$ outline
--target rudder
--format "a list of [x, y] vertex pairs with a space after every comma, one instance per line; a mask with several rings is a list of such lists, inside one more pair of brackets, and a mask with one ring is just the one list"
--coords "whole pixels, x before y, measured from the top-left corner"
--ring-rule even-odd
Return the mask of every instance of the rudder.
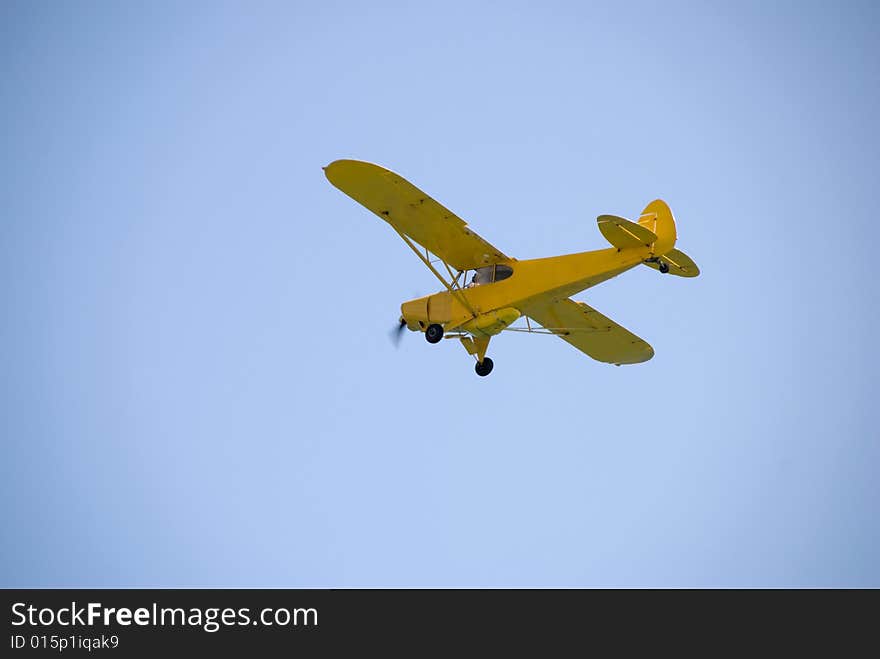
[[652, 251], [654, 255], [660, 256], [672, 250], [676, 244], [677, 234], [674, 218], [671, 209], [662, 199], [656, 199], [647, 205], [638, 218], [638, 224], [657, 235], [657, 240], [652, 246]]

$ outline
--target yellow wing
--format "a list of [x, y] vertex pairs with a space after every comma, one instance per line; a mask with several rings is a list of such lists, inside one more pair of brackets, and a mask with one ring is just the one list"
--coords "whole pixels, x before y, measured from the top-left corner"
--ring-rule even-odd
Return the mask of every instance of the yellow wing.
[[467, 270], [512, 260], [469, 229], [465, 222], [426, 194], [395, 173], [374, 164], [351, 160], [338, 160], [324, 168], [325, 174], [333, 185], [419, 244], [458, 270]]
[[522, 311], [537, 322], [592, 358], [599, 361], [616, 364], [631, 364], [643, 362], [652, 358], [654, 354], [652, 347], [646, 342], [584, 303], [567, 299], [557, 300], [547, 299], [526, 306]]

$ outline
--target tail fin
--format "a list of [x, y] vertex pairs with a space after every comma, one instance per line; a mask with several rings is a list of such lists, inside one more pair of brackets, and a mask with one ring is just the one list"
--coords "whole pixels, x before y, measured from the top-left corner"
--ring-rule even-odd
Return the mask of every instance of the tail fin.
[[652, 246], [652, 253], [656, 256], [660, 256], [672, 250], [675, 246], [677, 235], [674, 217], [669, 207], [663, 200], [657, 199], [648, 204], [639, 216], [638, 224], [651, 231], [657, 236], [657, 240]]
[[693, 261], [681, 251], [674, 249], [677, 238], [675, 221], [671, 210], [663, 200], [657, 199], [648, 204], [639, 216], [637, 223], [616, 216], [602, 215], [597, 218], [599, 229], [610, 243], [620, 249], [639, 247], [649, 247], [650, 255], [643, 263], [662, 272], [685, 277], [696, 277], [699, 273], [699, 269]]
[[699, 275], [699, 269], [692, 259], [682, 252], [674, 248], [677, 238], [677, 233], [674, 218], [670, 209], [664, 201], [658, 199], [651, 202], [642, 212], [638, 221], [640, 225], [652, 231], [657, 235], [657, 239], [652, 247], [653, 259], [644, 264], [661, 271], [684, 277], [695, 277]]

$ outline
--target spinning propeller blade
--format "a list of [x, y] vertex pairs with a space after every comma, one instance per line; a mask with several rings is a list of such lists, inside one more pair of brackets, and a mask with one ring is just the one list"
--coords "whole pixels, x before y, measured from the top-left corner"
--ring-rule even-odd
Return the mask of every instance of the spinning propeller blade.
[[390, 337], [393, 344], [398, 348], [402, 335], [403, 331], [406, 326], [406, 321], [402, 318], [401, 318], [398, 325], [390, 332]]

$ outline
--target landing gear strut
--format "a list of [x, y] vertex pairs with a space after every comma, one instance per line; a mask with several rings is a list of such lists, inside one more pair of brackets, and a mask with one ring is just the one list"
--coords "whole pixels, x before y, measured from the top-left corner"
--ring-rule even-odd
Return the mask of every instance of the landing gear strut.
[[484, 377], [488, 375], [492, 370], [494, 365], [492, 360], [486, 356], [482, 362], [477, 362], [475, 366], [475, 370], [478, 376]]
[[427, 327], [425, 333], [425, 337], [428, 342], [434, 344], [439, 342], [443, 337], [444, 331], [441, 325], [437, 324], [432, 324]]

